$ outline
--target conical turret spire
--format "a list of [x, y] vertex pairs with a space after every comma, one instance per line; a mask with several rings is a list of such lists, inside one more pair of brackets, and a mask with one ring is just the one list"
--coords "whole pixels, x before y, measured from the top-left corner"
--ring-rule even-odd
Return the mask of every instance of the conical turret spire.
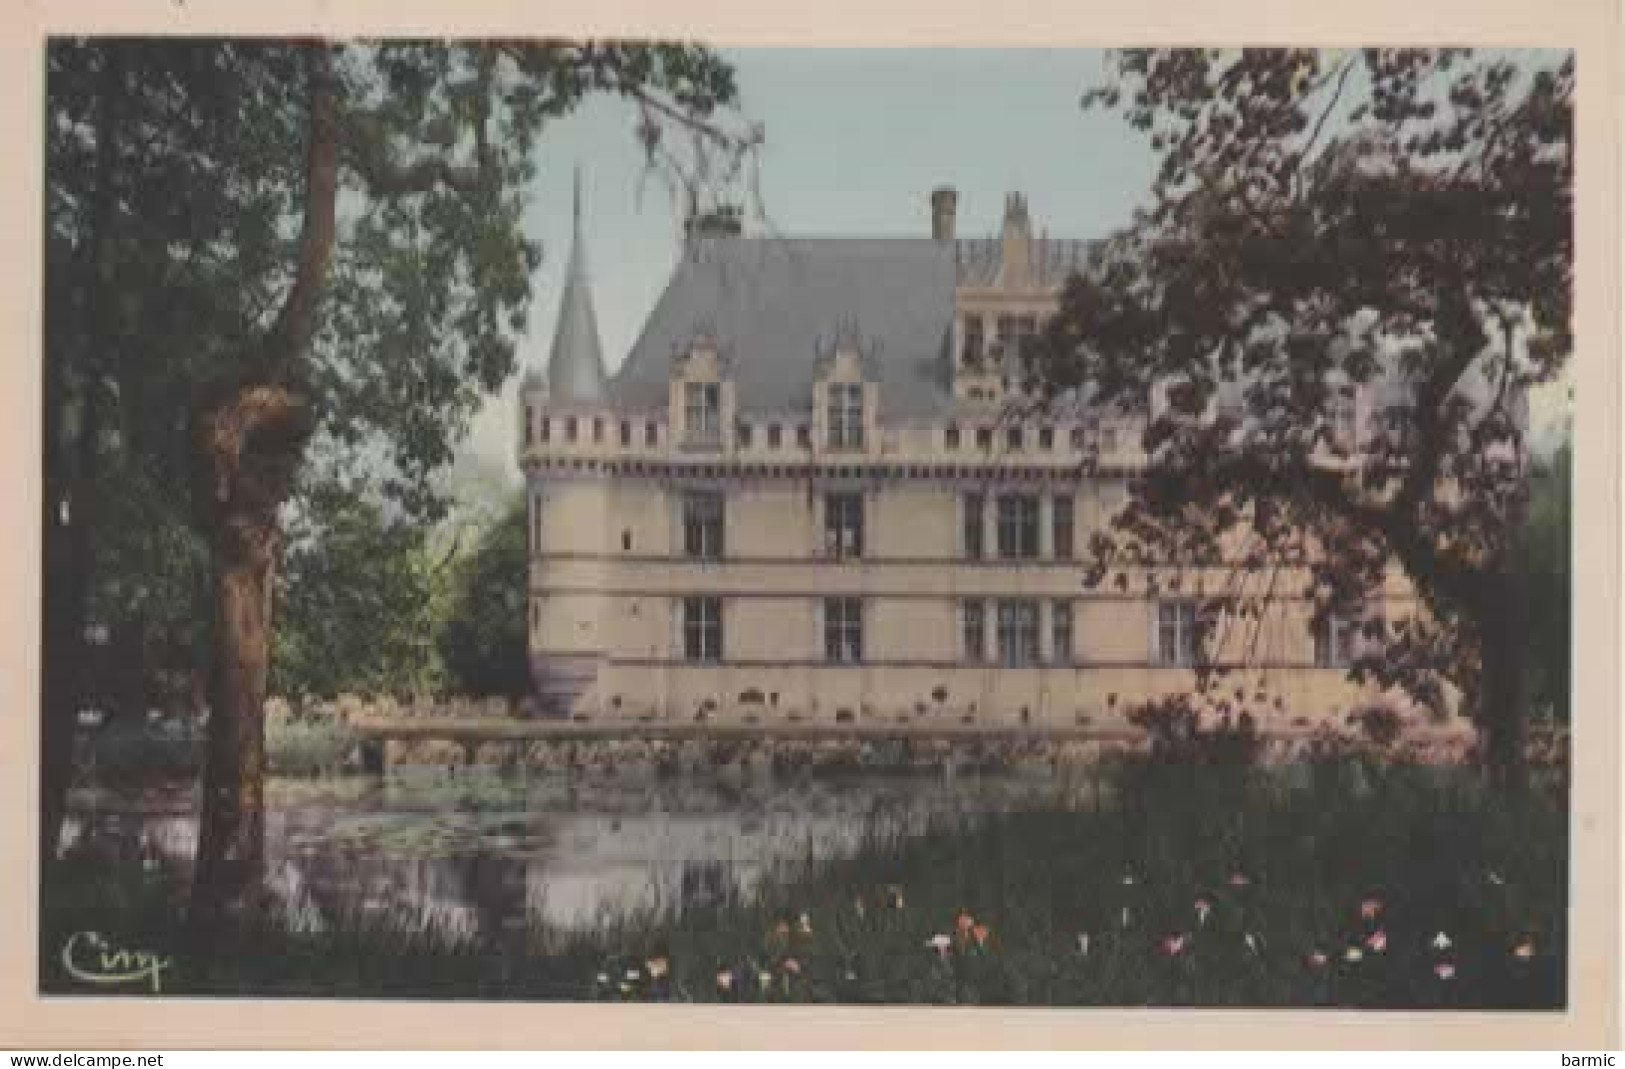
[[607, 376], [590, 289], [585, 248], [582, 232], [582, 201], [581, 172], [578, 165], [574, 174], [572, 240], [548, 369], [549, 395], [552, 402], [598, 401], [603, 398]]

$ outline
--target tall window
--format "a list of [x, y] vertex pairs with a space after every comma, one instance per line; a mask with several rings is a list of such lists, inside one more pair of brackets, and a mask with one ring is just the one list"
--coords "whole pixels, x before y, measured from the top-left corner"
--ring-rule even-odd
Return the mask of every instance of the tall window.
[[565, 425], [565, 436], [567, 441], [571, 443], [576, 442], [578, 435], [578, 421], [577, 417], [572, 416], [566, 418]]
[[961, 435], [959, 426], [951, 424], [945, 429], [944, 440], [946, 450], [953, 451], [960, 449]]
[[621, 447], [629, 447], [632, 442], [632, 432], [631, 423], [626, 420], [621, 420], [619, 426], [619, 439]]
[[684, 659], [691, 662], [716, 662], [722, 660], [723, 636], [721, 605], [720, 599], [715, 597], [687, 597], [682, 600], [682, 623]]
[[716, 383], [685, 383], [685, 431], [687, 444], [703, 446], [719, 446], [721, 441], [720, 418], [720, 385]]
[[839, 493], [826, 495], [824, 514], [824, 543], [826, 555], [838, 559], [857, 558], [863, 554], [864, 529], [863, 498], [860, 493]]
[[856, 598], [831, 598], [824, 601], [824, 630], [826, 657], [829, 662], [854, 664], [863, 661], [863, 624], [861, 600]]
[[1053, 427], [1045, 426], [1040, 428], [1039, 435], [1039, 448], [1046, 451], [1050, 451], [1054, 449], [1055, 445], [1055, 433]]
[[1159, 602], [1157, 606], [1158, 617], [1157, 642], [1158, 661], [1165, 665], [1189, 666], [1196, 662], [1196, 618], [1195, 603], [1187, 600]]
[[533, 420], [533, 407], [527, 404], [524, 408], [524, 431], [523, 438], [525, 447], [528, 448], [533, 444], [534, 433]]
[[973, 366], [983, 359], [985, 346], [983, 322], [981, 315], [966, 315], [963, 321], [963, 335], [962, 362]]
[[719, 492], [697, 491], [685, 494], [683, 501], [683, 532], [685, 557], [701, 559], [720, 559], [724, 552], [724, 496]]
[[780, 424], [776, 423], [769, 424], [767, 435], [767, 443], [769, 448], [776, 449], [781, 448], [782, 444], [782, 428]]
[[753, 433], [752, 425], [746, 422], [740, 421], [736, 427], [737, 440], [738, 444], [741, 448], [748, 448], [752, 445]]
[[1000, 663], [1006, 667], [1022, 667], [1035, 664], [1039, 661], [1038, 610], [1036, 602], [1022, 600], [1005, 600], [998, 603], [997, 633]]
[[551, 433], [551, 419], [544, 414], [539, 421], [539, 436], [541, 442], [546, 443], [550, 441]]
[[658, 444], [658, 425], [652, 421], [648, 421], [645, 426], [645, 445], [652, 448]]
[[1038, 554], [1039, 511], [1037, 498], [1026, 495], [1003, 495], [998, 500], [998, 550], [1000, 558], [1011, 559], [1036, 558]]
[[1052, 658], [1056, 665], [1070, 665], [1074, 659], [1074, 616], [1072, 602], [1056, 601], [1051, 605]]
[[983, 662], [986, 654], [984, 605], [979, 601], [965, 601], [961, 605], [962, 643], [964, 660], [973, 663]]
[[1355, 400], [1352, 389], [1334, 387], [1328, 395], [1326, 416], [1328, 433], [1333, 444], [1340, 449], [1352, 449], [1356, 443], [1356, 423]]
[[1314, 630], [1314, 659], [1316, 667], [1329, 668], [1343, 668], [1348, 666], [1353, 659], [1355, 642], [1358, 632], [1358, 624], [1354, 621], [1331, 613]]
[[529, 527], [530, 531], [529, 546], [531, 556], [539, 556], [541, 547], [541, 521], [542, 517], [541, 506], [542, 502], [540, 495], [532, 495], [530, 499]]
[[1007, 429], [1007, 448], [1013, 451], [1023, 449], [1024, 436], [1022, 428], [1018, 427], [1011, 427]]
[[828, 386], [828, 419], [829, 447], [833, 450], [857, 450], [863, 448], [863, 408], [862, 385], [855, 383], [835, 383]]
[[962, 521], [964, 552], [967, 559], [982, 560], [985, 554], [984, 537], [984, 497], [980, 494], [966, 494], [963, 499], [963, 516]]
[[1059, 560], [1071, 560], [1074, 554], [1074, 498], [1070, 495], [1054, 497], [1052, 501], [1052, 540], [1054, 557]]

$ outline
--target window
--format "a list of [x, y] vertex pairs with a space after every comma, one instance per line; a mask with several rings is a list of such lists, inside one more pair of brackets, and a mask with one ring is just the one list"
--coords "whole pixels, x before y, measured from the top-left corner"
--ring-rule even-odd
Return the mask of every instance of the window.
[[828, 494], [825, 499], [824, 522], [824, 544], [826, 555], [838, 559], [856, 558], [862, 556], [864, 531], [863, 496], [857, 493]]
[[529, 520], [530, 534], [529, 548], [532, 556], [540, 555], [541, 537], [541, 497], [533, 495], [531, 500]]
[[544, 415], [539, 422], [539, 437], [541, 442], [545, 443], [549, 442], [551, 434], [551, 422], [550, 418]]
[[1359, 628], [1355, 621], [1330, 613], [1321, 624], [1314, 629], [1314, 662], [1316, 667], [1327, 668], [1345, 668], [1353, 661], [1355, 642]]
[[1039, 448], [1046, 451], [1053, 450], [1055, 445], [1055, 436], [1053, 427], [1044, 426], [1040, 428], [1039, 435]]
[[966, 494], [963, 499], [963, 516], [962, 521], [964, 552], [966, 558], [973, 560], [982, 560], [985, 554], [984, 537], [984, 497], [980, 494]]
[[1052, 530], [1053, 556], [1059, 560], [1071, 560], [1074, 554], [1074, 499], [1070, 496], [1055, 496], [1052, 501]]
[[978, 601], [965, 601], [961, 607], [963, 654], [965, 660], [974, 663], [982, 662], [986, 657], [984, 605]]
[[722, 659], [723, 637], [720, 599], [713, 597], [685, 597], [682, 602], [682, 624], [684, 659], [691, 662], [716, 662]]
[[523, 438], [525, 447], [529, 448], [533, 443], [534, 432], [533, 427], [533, 407], [527, 404], [524, 408], [524, 431]]
[[863, 633], [862, 602], [856, 598], [833, 598], [824, 600], [824, 630], [826, 657], [829, 662], [852, 664], [861, 662], [863, 658]]
[[1016, 335], [1016, 317], [1009, 315], [1002, 315], [997, 317], [995, 331], [995, 341], [993, 349], [994, 354], [1000, 357], [1007, 356], [1013, 351], [1011, 347]]
[[709, 446], [720, 446], [720, 386], [716, 383], [685, 383], [685, 424], [686, 440], [690, 445]]
[[593, 441], [596, 443], [602, 441], [603, 437], [603, 420], [600, 418], [594, 418], [592, 424]]
[[683, 500], [683, 531], [685, 556], [698, 559], [720, 559], [724, 551], [724, 499], [722, 494], [708, 491], [687, 493]]
[[1036, 664], [1039, 659], [1038, 624], [1037, 604], [1031, 601], [1019, 600], [1005, 600], [998, 603], [997, 634], [1000, 664], [1006, 667], [1022, 667]]
[[1083, 451], [1086, 447], [1087, 442], [1085, 429], [1081, 427], [1074, 427], [1070, 432], [1070, 445], [1073, 450]]
[[802, 448], [810, 448], [811, 444], [810, 426], [803, 424], [797, 426], [797, 444]]
[[957, 425], [950, 424], [945, 430], [945, 448], [950, 451], [955, 451], [959, 449], [961, 441], [961, 437], [960, 430]]
[[653, 447], [657, 445], [658, 441], [658, 426], [655, 422], [651, 421], [646, 423], [645, 430], [645, 442], [646, 446]]
[[565, 434], [566, 440], [572, 443], [577, 440], [578, 432], [578, 422], [577, 418], [572, 416], [566, 419]]
[[1011, 450], [1019, 450], [1023, 448], [1024, 435], [1021, 427], [1012, 427], [1007, 430], [1007, 447]]
[[769, 448], [776, 449], [782, 447], [782, 427], [777, 422], [769, 425], [767, 433], [767, 443]]
[[738, 446], [746, 448], [750, 447], [752, 443], [753, 431], [751, 424], [744, 422], [740, 422], [736, 428]]
[[828, 407], [827, 414], [829, 445], [832, 450], [858, 450], [863, 448], [864, 437], [862, 385], [857, 383], [835, 383], [828, 386]]
[[1196, 617], [1194, 601], [1166, 601], [1158, 603], [1157, 656], [1159, 663], [1166, 665], [1188, 666], [1195, 663], [1196, 643]]
[[963, 322], [963, 335], [962, 362], [969, 365], [975, 365], [983, 359], [985, 345], [983, 321], [981, 315], [966, 315]]
[[1037, 497], [1023, 495], [1003, 495], [998, 500], [998, 553], [1001, 558], [1010, 559], [1036, 558], [1038, 554], [1039, 513]]
[[1340, 449], [1352, 449], [1356, 443], [1356, 423], [1355, 400], [1352, 388], [1340, 388], [1334, 387], [1328, 395], [1326, 420], [1328, 434], [1333, 445]]
[[1052, 661], [1058, 665], [1070, 665], [1074, 658], [1074, 620], [1072, 603], [1065, 601], [1055, 601], [1051, 607]]
[[976, 436], [977, 447], [984, 450], [990, 449], [992, 445], [992, 432], [991, 428], [982, 427], [977, 429]]
[[1100, 438], [1102, 452], [1111, 453], [1116, 452], [1119, 447], [1119, 438], [1117, 428], [1113, 427], [1103, 427]]
[[631, 444], [632, 436], [631, 423], [623, 419], [619, 425], [619, 440], [622, 447], [629, 447]]

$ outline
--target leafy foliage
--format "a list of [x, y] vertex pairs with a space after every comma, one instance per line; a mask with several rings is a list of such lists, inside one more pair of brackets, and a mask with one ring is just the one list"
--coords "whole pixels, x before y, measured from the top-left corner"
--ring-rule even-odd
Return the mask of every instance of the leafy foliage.
[[481, 538], [477, 547], [456, 569], [448, 615], [438, 636], [438, 650], [452, 688], [463, 694], [519, 697], [529, 690], [525, 580], [527, 564], [526, 506], [522, 497]]
[[1572, 536], [1573, 455], [1571, 442], [1564, 442], [1551, 457], [1536, 463], [1532, 474], [1529, 516], [1518, 546], [1521, 565], [1530, 578], [1531, 705], [1537, 713], [1567, 723], [1571, 710], [1572, 650]]
[[383, 507], [337, 477], [307, 485], [289, 529], [290, 543], [278, 581], [278, 596], [282, 609], [274, 634], [272, 691], [291, 698], [329, 697], [341, 693], [407, 693], [432, 687], [431, 567], [423, 528], [400, 518], [388, 522]]
[[[1522, 599], [1509, 545], [1525, 505], [1525, 391], [1559, 375], [1571, 351], [1573, 57], [1478, 55], [1464, 50], [1265, 50], [1118, 51], [1109, 81], [1084, 102], [1116, 108], [1163, 154], [1148, 209], [1102, 249], [1090, 271], [1071, 280], [1028, 365], [1030, 383], [1046, 398], [1150, 414], [1144, 441], [1149, 463], [1114, 531], [1094, 541], [1095, 579], [1221, 564], [1255, 575], [1298, 574], [1321, 623], [1331, 613], [1360, 618], [1397, 561], [1428, 610], [1400, 621], [1367, 620], [1373, 651], [1355, 661], [1354, 672], [1438, 706], [1449, 682], [1492, 737], [1491, 761], [1511, 770], [1522, 711]], [[1204, 620], [1241, 616], [1261, 600], [1260, 585], [1214, 598]], [[1360, 418], [1352, 436], [1336, 414], [1351, 406]]]

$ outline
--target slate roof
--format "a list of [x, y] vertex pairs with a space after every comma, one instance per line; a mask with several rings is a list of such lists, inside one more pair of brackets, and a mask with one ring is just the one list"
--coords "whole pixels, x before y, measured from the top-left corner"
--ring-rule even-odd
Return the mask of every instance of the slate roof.
[[809, 409], [814, 367], [842, 331], [854, 333], [881, 386], [882, 404], [889, 414], [927, 416], [948, 410], [953, 404], [947, 356], [952, 336], [956, 266], [955, 243], [924, 238], [877, 239], [746, 237], [705, 237], [691, 244], [609, 388], [619, 407], [642, 410], [664, 408], [674, 355], [687, 350], [698, 333], [714, 338], [735, 382], [742, 410], [792, 412]]

